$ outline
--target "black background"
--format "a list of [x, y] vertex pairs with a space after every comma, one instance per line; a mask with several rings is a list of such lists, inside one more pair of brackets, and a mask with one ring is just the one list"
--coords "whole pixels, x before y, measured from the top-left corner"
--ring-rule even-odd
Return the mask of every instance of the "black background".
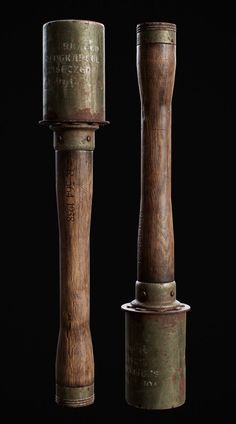
[[[235, 360], [234, 343], [235, 335], [234, 302], [235, 267], [234, 250], [226, 238], [234, 242], [232, 205], [235, 189], [228, 183], [233, 181], [234, 131], [235, 27], [232, 10], [213, 3], [207, 10], [206, 5], [176, 2], [146, 1], [139, 5], [134, 1], [67, 1], [62, 3], [40, 2], [6, 3], [1, 18], [1, 165], [1, 238], [3, 251], [1, 296], [3, 360], [1, 374], [2, 399], [1, 410], [6, 409], [9, 420], [14, 417], [32, 422], [49, 418], [68, 423], [98, 421], [109, 422], [119, 416], [121, 420], [132, 419], [138, 422], [171, 422], [229, 416], [234, 409], [235, 387]], [[42, 64], [41, 27], [46, 21], [65, 18], [88, 19], [104, 22], [106, 29], [106, 84], [107, 118], [112, 124], [96, 132], [96, 147], [94, 161], [94, 191], [91, 236], [91, 321], [96, 367], [96, 403], [92, 407], [75, 410], [60, 408], [54, 403], [54, 366], [58, 327], [58, 237], [54, 181], [54, 156], [51, 131], [37, 125], [42, 116]], [[178, 299], [192, 305], [188, 318], [187, 347], [187, 402], [179, 409], [168, 411], [149, 411], [137, 410], [126, 405], [124, 399], [124, 318], [119, 305], [133, 299], [136, 276], [136, 245], [139, 201], [140, 123], [140, 107], [135, 64], [136, 23], [150, 20], [177, 23], [177, 67], [173, 106], [173, 201]]]

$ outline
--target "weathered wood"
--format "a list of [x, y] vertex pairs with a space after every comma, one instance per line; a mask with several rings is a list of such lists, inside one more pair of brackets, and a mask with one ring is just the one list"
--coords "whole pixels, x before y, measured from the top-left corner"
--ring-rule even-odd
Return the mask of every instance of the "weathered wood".
[[171, 105], [175, 73], [175, 45], [171, 44], [150, 43], [138, 47], [137, 65], [138, 77], [142, 109], [141, 126], [142, 142], [141, 157], [141, 196], [138, 241], [138, 280], [143, 282], [158, 283], [170, 282], [174, 280], [174, 245], [171, 198]]
[[60, 330], [57, 349], [56, 370], [56, 382], [61, 386], [77, 387], [93, 385], [94, 377], [94, 366], [92, 345], [89, 324], [89, 241], [92, 197], [93, 167], [93, 152], [76, 150], [56, 151], [56, 185], [60, 243]]

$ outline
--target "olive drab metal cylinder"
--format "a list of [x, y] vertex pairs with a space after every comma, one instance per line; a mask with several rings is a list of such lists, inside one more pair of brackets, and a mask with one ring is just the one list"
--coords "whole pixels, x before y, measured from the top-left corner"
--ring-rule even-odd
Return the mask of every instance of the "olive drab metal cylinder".
[[103, 123], [105, 120], [105, 55], [104, 28], [103, 24], [91, 21], [71, 20], [61, 20], [46, 23], [43, 28], [43, 120], [53, 122], [74, 122]]
[[125, 313], [125, 363], [126, 375], [125, 392], [127, 402], [134, 406], [146, 409], [168, 409], [178, 407], [184, 403], [186, 395], [185, 378], [186, 316], [189, 306], [176, 301], [176, 285], [174, 281], [169, 283], [155, 284], [136, 282], [136, 293], [135, 300], [122, 306]]

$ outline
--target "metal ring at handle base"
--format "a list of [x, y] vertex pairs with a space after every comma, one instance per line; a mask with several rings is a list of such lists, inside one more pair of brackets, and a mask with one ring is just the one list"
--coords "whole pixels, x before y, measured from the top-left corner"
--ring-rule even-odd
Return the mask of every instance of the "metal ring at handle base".
[[75, 387], [71, 387], [61, 386], [57, 384], [56, 385], [56, 394], [55, 399], [57, 404], [62, 406], [73, 407], [80, 407], [87, 406], [93, 403], [95, 398], [94, 393], [94, 384], [93, 384], [89, 386]]

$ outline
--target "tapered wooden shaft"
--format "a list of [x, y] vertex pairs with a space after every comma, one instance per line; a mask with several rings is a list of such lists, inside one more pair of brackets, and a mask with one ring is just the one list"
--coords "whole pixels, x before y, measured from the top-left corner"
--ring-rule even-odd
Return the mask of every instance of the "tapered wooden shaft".
[[59, 386], [77, 387], [93, 385], [94, 369], [93, 354], [89, 323], [89, 249], [89, 241], [91, 212], [93, 171], [93, 151], [68, 150], [56, 152], [56, 185], [60, 243], [60, 330], [57, 350], [56, 371], [56, 381]]
[[160, 283], [174, 281], [174, 249], [171, 194], [171, 105], [175, 73], [175, 54], [176, 48], [175, 44], [155, 43], [148, 43], [137, 46], [137, 66], [138, 78], [141, 102], [141, 194], [138, 245], [138, 280], [143, 282]]

